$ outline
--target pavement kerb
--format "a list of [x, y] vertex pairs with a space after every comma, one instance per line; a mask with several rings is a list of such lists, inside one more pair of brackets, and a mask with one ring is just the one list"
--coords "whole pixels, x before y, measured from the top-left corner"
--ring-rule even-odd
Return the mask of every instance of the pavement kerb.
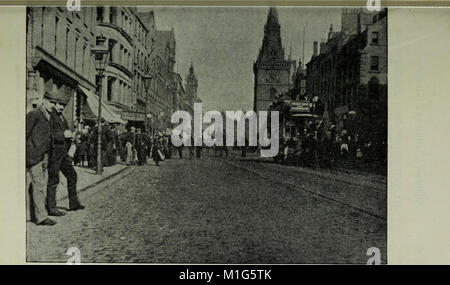
[[[79, 189], [77, 189], [77, 192], [80, 193], [85, 191], [93, 187], [94, 187], [103, 182], [120, 174], [126, 170], [130, 168], [130, 166], [127, 166], [108, 176], [106, 176], [98, 181], [95, 182], [89, 185]], [[66, 199], [68, 199], [68, 194], [65, 194], [65, 195], [59, 198], [58, 201], [62, 201]]]

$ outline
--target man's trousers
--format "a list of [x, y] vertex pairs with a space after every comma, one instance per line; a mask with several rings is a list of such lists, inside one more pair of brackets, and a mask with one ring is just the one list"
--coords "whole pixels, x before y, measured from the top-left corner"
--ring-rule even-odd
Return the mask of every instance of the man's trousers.
[[72, 161], [70, 157], [66, 154], [61, 154], [57, 153], [50, 156], [49, 163], [48, 177], [47, 196], [47, 207], [49, 213], [53, 213], [57, 211], [56, 204], [56, 190], [59, 183], [59, 172], [60, 170], [67, 180], [67, 185], [69, 200], [69, 208], [74, 209], [81, 205], [78, 199], [76, 186], [77, 182], [77, 174], [75, 170], [72, 165]]
[[35, 220], [37, 224], [41, 222], [48, 217], [46, 209], [45, 210], [46, 193], [48, 178], [47, 167], [48, 161], [48, 157], [49, 156], [45, 155], [44, 159], [35, 165], [27, 169], [26, 193], [27, 211], [27, 220]]

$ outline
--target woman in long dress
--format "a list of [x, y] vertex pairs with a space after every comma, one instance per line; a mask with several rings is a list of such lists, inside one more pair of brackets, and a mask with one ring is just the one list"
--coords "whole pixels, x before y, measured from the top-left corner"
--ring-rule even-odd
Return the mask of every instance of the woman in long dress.
[[153, 160], [154, 160], [156, 165], [158, 166], [159, 165], [159, 161], [162, 161], [162, 156], [161, 158], [162, 151], [161, 153], [162, 146], [161, 137], [157, 136], [159, 137], [156, 137], [153, 143], [152, 156]]

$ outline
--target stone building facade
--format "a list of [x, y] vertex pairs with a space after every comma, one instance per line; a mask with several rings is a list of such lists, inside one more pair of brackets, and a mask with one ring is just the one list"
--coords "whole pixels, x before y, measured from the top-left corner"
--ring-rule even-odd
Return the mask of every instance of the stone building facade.
[[142, 76], [148, 68], [149, 62], [147, 49], [150, 45], [147, 37], [150, 32], [149, 28], [138, 17], [136, 8], [132, 7], [97, 7], [97, 35], [106, 37], [109, 50], [109, 60], [104, 75], [102, 85], [102, 97], [112, 108], [116, 113], [120, 114], [123, 119], [128, 121], [135, 125], [138, 121], [142, 123], [145, 119], [146, 90], [142, 81]]
[[[102, 99], [104, 107], [108, 109], [106, 113], [113, 113], [120, 121], [128, 123], [128, 127], [135, 126], [143, 128], [146, 120], [150, 129], [166, 130], [170, 125], [170, 120], [173, 110], [192, 108], [194, 102], [197, 98], [197, 80], [193, 72], [187, 76], [186, 90], [183, 86], [182, 77], [174, 71], [176, 51], [176, 43], [174, 30], [162, 31], [156, 29], [154, 11], [140, 12], [134, 7], [118, 7], [101, 6], [83, 8], [79, 11], [70, 12], [64, 7], [27, 7], [27, 110], [37, 106], [46, 90], [53, 91], [68, 101], [65, 112], [71, 127], [80, 122], [89, 120], [95, 124], [96, 111], [85, 104], [98, 100], [87, 100], [87, 96], [97, 96], [99, 91], [98, 86], [102, 84]], [[109, 51], [107, 65], [101, 81], [95, 69], [95, 63], [91, 50], [96, 44], [96, 39], [101, 36], [105, 37]], [[144, 78], [147, 74], [152, 76], [149, 90], [145, 89]]]
[[[342, 24], [341, 31], [335, 33], [330, 26], [327, 42], [320, 42], [320, 54], [318, 50], [318, 42], [313, 43], [313, 56], [307, 66], [307, 95], [313, 97], [317, 96], [325, 104], [324, 119], [329, 123], [337, 124], [337, 128], [340, 130], [349, 128], [349, 121], [348, 112], [353, 111], [361, 115], [370, 112], [382, 117], [386, 115], [387, 106], [382, 107], [387, 100], [387, 25], [386, 9], [379, 12], [368, 12], [363, 9], [342, 9]], [[370, 99], [370, 105], [379, 106], [376, 111], [365, 110], [363, 106], [368, 104]]]
[[45, 91], [52, 91], [68, 102], [64, 114], [72, 127], [83, 118], [82, 106], [85, 99], [79, 85], [89, 90], [95, 90], [95, 65], [91, 50], [96, 43], [96, 8], [83, 8], [79, 11], [70, 12], [64, 7], [27, 7], [27, 91], [26, 98], [27, 111], [39, 104]]
[[296, 69], [296, 62], [290, 59], [286, 60], [281, 40], [280, 29], [276, 8], [270, 8], [267, 17], [267, 21], [264, 27], [264, 36], [261, 49], [260, 50], [257, 59], [254, 63], [253, 67], [254, 77], [254, 90], [253, 111], [267, 111], [276, 95], [287, 91], [293, 87], [293, 74]]
[[155, 128], [164, 131], [170, 126], [170, 120], [173, 108], [173, 98], [175, 94], [175, 89], [176, 83], [174, 74], [174, 70], [176, 50], [176, 43], [173, 29], [168, 31], [155, 30], [155, 51], [154, 64], [156, 73], [152, 82], [152, 86], [154, 95], [151, 99], [150, 107], [151, 113], [155, 123]]
[[183, 81], [181, 75], [177, 73], [174, 74], [176, 85], [175, 95], [173, 99], [173, 111], [184, 110], [186, 109], [185, 104], [186, 97], [186, 93], [185, 89], [183, 85]]

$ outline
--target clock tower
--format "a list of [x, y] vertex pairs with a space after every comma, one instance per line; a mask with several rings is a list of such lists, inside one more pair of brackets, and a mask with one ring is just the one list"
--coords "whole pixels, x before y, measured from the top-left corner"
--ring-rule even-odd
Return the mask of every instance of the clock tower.
[[264, 27], [264, 37], [262, 42], [262, 46], [259, 52], [257, 59], [253, 64], [254, 80], [254, 91], [253, 110], [257, 112], [260, 111], [267, 111], [275, 96], [288, 90], [293, 87], [293, 76], [292, 71], [295, 70], [295, 61], [290, 60], [285, 60], [281, 39], [280, 30], [276, 8], [270, 8], [267, 17], [267, 21]]

